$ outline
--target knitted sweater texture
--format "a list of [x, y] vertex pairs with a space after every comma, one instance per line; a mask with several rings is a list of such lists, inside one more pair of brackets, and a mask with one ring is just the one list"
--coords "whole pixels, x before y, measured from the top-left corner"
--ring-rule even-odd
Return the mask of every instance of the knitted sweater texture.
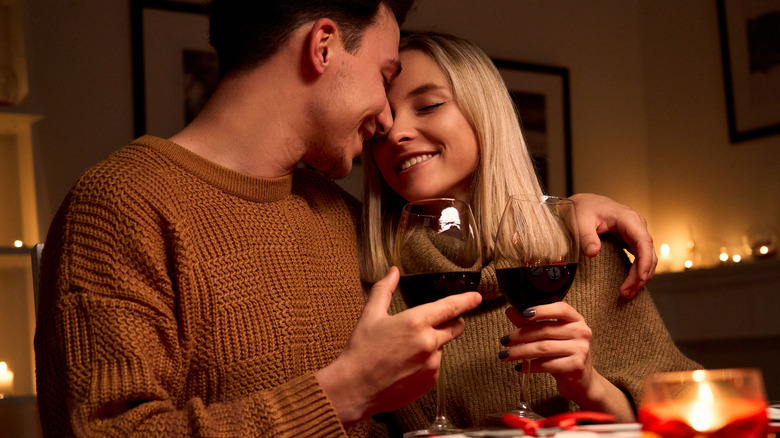
[[303, 170], [275, 179], [252, 178], [218, 166], [169, 141], [149, 136], [140, 138], [89, 170], [72, 188], [51, 225], [43, 253], [39, 315], [35, 339], [39, 408], [46, 435], [283, 437], [367, 435], [365, 422], [346, 432], [343, 427], [313, 373], [332, 362], [343, 349], [364, 305], [357, 264], [356, 226], [357, 201], [321, 175]]
[[[612, 240], [605, 239], [597, 257], [590, 259], [582, 257], [574, 282], [565, 300], [583, 316], [592, 331], [591, 354], [593, 366], [598, 372], [624, 392], [635, 407], [641, 402], [642, 381], [653, 373], [677, 370], [696, 369], [701, 366], [683, 355], [674, 344], [653, 302], [649, 290], [644, 290], [631, 300], [619, 297], [619, 287], [626, 276], [629, 263], [625, 255]], [[504, 314], [507, 304], [498, 286], [492, 261], [482, 271], [479, 291], [483, 296], [482, 305], [464, 317], [466, 324], [464, 334], [444, 347], [444, 365], [447, 390], [447, 411], [452, 421], [461, 427], [485, 427], [487, 415], [505, 412], [513, 408], [520, 395], [520, 375], [513, 369], [517, 362], [500, 362], [498, 352], [504, 348], [498, 340], [516, 328]], [[417, 401], [392, 414], [379, 416], [380, 424], [375, 425], [373, 435], [398, 435], [401, 431], [423, 429], [432, 421], [436, 408], [435, 389]], [[554, 378], [548, 373], [535, 373], [530, 375], [529, 402], [534, 411], [544, 416], [579, 409], [576, 405], [560, 396]], [[397, 293], [390, 308], [396, 312], [406, 308]]]

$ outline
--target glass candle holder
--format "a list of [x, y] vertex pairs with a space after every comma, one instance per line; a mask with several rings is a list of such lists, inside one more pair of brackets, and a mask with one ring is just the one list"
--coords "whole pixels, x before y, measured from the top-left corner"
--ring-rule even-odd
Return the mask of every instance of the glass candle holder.
[[756, 369], [743, 369], [701, 370], [657, 374], [649, 378], [645, 383], [642, 402], [639, 412], [639, 419], [646, 436], [668, 438], [766, 438], [768, 423], [766, 396], [761, 372]]

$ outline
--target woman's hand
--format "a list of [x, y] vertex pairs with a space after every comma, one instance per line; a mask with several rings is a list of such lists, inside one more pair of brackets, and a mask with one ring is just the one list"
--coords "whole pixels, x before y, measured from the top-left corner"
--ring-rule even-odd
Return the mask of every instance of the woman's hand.
[[[557, 302], [550, 304], [537, 306], [527, 310], [522, 315], [515, 307], [509, 307], [506, 312], [507, 316], [517, 328], [501, 339], [501, 343], [509, 348], [501, 352], [500, 357], [505, 361], [532, 359], [528, 371], [534, 373], [549, 373], [555, 378], [558, 390], [563, 397], [573, 401], [585, 410], [593, 410], [613, 414], [621, 421], [635, 421], [632, 408], [624, 393], [603, 377], [594, 369], [591, 358], [591, 345], [592, 332], [584, 319], [575, 309], [565, 302]], [[523, 367], [528, 366], [529, 362], [523, 362]]]
[[557, 380], [560, 394], [568, 398], [572, 392], [581, 392], [591, 384], [594, 372], [590, 355], [590, 344], [592, 332], [581, 315], [572, 307], [563, 301], [552, 304], [537, 306], [526, 311], [524, 317], [515, 307], [509, 307], [506, 312], [508, 317], [518, 328], [502, 339], [501, 343], [509, 347], [507, 360], [516, 360], [532, 359], [530, 372], [549, 373]]
[[624, 283], [621, 285], [620, 292], [622, 296], [630, 298], [636, 295], [653, 276], [658, 262], [657, 256], [654, 250], [653, 240], [649, 233], [646, 220], [635, 211], [606, 197], [587, 193], [574, 195], [569, 198], [574, 200], [576, 206], [580, 233], [580, 244], [583, 251], [588, 257], [594, 257], [599, 251], [601, 244], [598, 235], [610, 232], [621, 237], [631, 253], [635, 256], [635, 260]]

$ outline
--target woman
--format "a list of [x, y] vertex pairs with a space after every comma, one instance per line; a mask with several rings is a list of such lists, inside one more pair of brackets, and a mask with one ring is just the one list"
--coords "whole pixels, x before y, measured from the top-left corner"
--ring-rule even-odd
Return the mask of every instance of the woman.
[[[408, 35], [400, 42], [403, 71], [386, 90], [395, 121], [388, 134], [375, 140], [364, 152], [365, 175], [364, 226], [362, 266], [366, 283], [380, 279], [392, 263], [393, 234], [402, 205], [408, 201], [434, 197], [453, 197], [470, 203], [481, 228], [485, 259], [479, 291], [484, 296], [480, 307], [466, 316], [466, 332], [447, 346], [448, 413], [460, 427], [483, 427], [487, 415], [512, 409], [520, 393], [519, 378], [512, 362], [532, 358], [529, 402], [536, 412], [545, 416], [574, 409], [593, 410], [614, 414], [620, 421], [633, 421], [641, 390], [641, 380], [654, 372], [695, 368], [699, 365], [685, 357], [675, 346], [648, 294], [642, 294], [630, 301], [618, 298], [616, 293], [630, 263], [614, 243], [603, 245], [598, 257], [582, 261], [576, 280], [564, 302], [534, 307], [522, 315], [507, 306], [499, 290], [492, 261], [493, 241], [503, 208], [511, 194], [542, 194], [506, 87], [490, 59], [473, 44], [453, 36], [429, 33]], [[435, 399], [431, 393], [392, 415], [404, 431], [426, 427], [435, 409]], [[398, 294], [394, 297], [393, 311], [404, 307]]]

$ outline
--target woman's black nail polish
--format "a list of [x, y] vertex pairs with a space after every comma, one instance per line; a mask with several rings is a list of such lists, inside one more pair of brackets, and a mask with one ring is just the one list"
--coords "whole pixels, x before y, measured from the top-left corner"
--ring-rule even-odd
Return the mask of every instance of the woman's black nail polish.
[[514, 370], [518, 372], [522, 371], [522, 366], [523, 364], [521, 363], [516, 365], [515, 364]]
[[531, 318], [536, 315], [536, 313], [535, 309], [534, 309], [530, 308], [532, 309], [527, 309], [522, 312], [523, 317], [527, 318]]
[[506, 350], [501, 350], [498, 355], [499, 359], [504, 359], [508, 358], [509, 354], [510, 353]]
[[500, 343], [505, 346], [509, 344], [510, 340], [510, 336], [509, 335], [505, 335], [500, 339]]

